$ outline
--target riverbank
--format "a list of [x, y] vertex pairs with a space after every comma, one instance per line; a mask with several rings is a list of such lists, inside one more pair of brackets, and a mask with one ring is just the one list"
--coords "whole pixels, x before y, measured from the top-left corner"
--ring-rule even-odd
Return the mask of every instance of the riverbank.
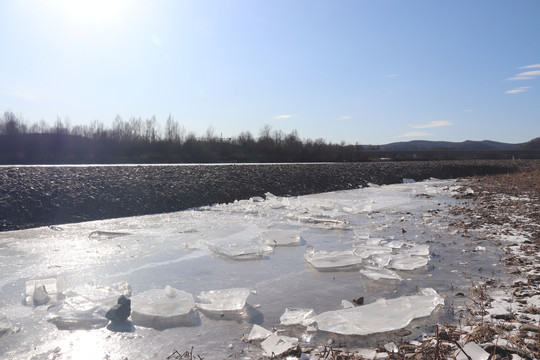
[[459, 294], [465, 298], [462, 303], [453, 307], [456, 319], [455, 324], [435, 324], [435, 332], [423, 338], [398, 344], [384, 344], [376, 349], [356, 349], [325, 347], [307, 350], [311, 359], [335, 358], [352, 360], [369, 359], [493, 359], [501, 360], [530, 359], [540, 359], [540, 168], [536, 166], [522, 172], [469, 178], [460, 181], [462, 186], [458, 198], [464, 200], [451, 210], [451, 214], [456, 217], [450, 228], [468, 240], [463, 251], [484, 252], [488, 247], [500, 249], [500, 266], [504, 266], [509, 276], [504, 281], [487, 272], [483, 277], [472, 278], [469, 294]]
[[401, 182], [404, 177], [422, 181], [431, 177], [452, 178], [479, 175], [512, 173], [532, 166], [536, 161], [478, 161], [343, 163], [279, 164], [253, 165], [249, 164], [220, 165], [122, 166], [58, 166], [0, 167], [0, 231], [17, 230], [41, 226], [178, 211], [194, 207], [228, 202], [264, 195], [267, 191], [279, 196], [293, 196], [364, 187], [367, 183], [388, 184]]

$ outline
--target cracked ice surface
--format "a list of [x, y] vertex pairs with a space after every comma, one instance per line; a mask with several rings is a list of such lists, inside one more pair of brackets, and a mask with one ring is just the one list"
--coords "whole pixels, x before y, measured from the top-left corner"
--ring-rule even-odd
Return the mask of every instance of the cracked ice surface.
[[[439, 294], [451, 297], [447, 303], [459, 301], [452, 294], [468, 289], [467, 275], [479, 270], [491, 274], [499, 260], [494, 248], [484, 252], [460, 252], [465, 239], [449, 228], [444, 209], [458, 201], [450, 197], [456, 182], [433, 180], [296, 197], [279, 197], [271, 195], [174, 213], [80, 223], [0, 233], [0, 320], [18, 331], [0, 330], [0, 357], [13, 359], [78, 358], [90, 355], [94, 358], [166, 358], [175, 349], [182, 352], [192, 348], [204, 358], [223, 358], [229, 355], [261, 357], [261, 347], [250, 347], [241, 340], [257, 323], [266, 329], [281, 328], [280, 319], [287, 309], [310, 309], [322, 319], [326, 312], [336, 310], [341, 302], [363, 297], [365, 306], [348, 309], [352, 312], [376, 304], [379, 298], [402, 306], [388, 321], [389, 328], [405, 326], [409, 317], [425, 300], [412, 297], [417, 288], [434, 288]], [[108, 326], [103, 314], [119, 295], [131, 296], [133, 328], [118, 332]], [[286, 336], [298, 338], [302, 345], [314, 346], [328, 341], [320, 335], [285, 333], [265, 343], [274, 347], [286, 347], [296, 342]], [[223, 289], [242, 289], [231, 308]], [[39, 300], [51, 297], [46, 304], [23, 305], [25, 298], [35, 296]], [[363, 321], [369, 334], [380, 330], [378, 321]], [[428, 325], [418, 318], [409, 328], [419, 333]], [[243, 313], [232, 320], [220, 315], [229, 309]], [[196, 309], [213, 306], [217, 317]], [[445, 321], [446, 311], [434, 311], [438, 321]], [[370, 337], [353, 340], [364, 346]], [[41, 285], [47, 293], [34, 293]], [[424, 308], [431, 308], [434, 298]]]

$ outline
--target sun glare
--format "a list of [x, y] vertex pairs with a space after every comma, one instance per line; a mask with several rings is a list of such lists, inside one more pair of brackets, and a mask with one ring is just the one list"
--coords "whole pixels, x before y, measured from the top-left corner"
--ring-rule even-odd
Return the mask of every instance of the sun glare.
[[74, 23], [87, 26], [98, 25], [96, 26], [112, 25], [120, 19], [127, 8], [127, 2], [119, 0], [57, 0], [50, 3], [53, 6], [65, 16], [67, 16]]

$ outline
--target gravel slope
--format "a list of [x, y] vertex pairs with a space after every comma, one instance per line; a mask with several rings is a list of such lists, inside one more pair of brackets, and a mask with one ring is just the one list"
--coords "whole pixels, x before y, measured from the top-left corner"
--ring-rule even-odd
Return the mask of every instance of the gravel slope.
[[326, 163], [322, 164], [205, 165], [141, 166], [86, 166], [34, 167], [0, 167], [0, 232], [56, 224], [177, 211], [193, 207], [221, 203], [263, 195], [268, 192], [281, 196], [287, 195], [291, 196], [356, 188], [370, 182], [380, 184], [401, 182], [404, 177], [421, 180], [431, 177], [448, 178], [513, 172], [524, 167], [530, 166], [530, 162], [512, 161], [447, 161], [441, 162]]

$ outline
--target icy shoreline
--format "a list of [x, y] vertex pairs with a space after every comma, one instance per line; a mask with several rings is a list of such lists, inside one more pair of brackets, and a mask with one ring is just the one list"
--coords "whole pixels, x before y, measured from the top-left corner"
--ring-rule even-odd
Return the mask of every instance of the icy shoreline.
[[[6, 332], [0, 339], [3, 356], [14, 358], [75, 357], [81, 350], [74, 339], [93, 341], [102, 345], [95, 357], [109, 356], [119, 358], [143, 351], [147, 358], [165, 358], [175, 349], [189, 349], [192, 345], [204, 358], [224, 358], [230, 355], [258, 359], [267, 345], [245, 342], [254, 325], [280, 330], [269, 342], [281, 347], [295, 339], [316, 358], [319, 346], [331, 344], [334, 349], [344, 344], [350, 349], [374, 346], [378, 340], [411, 341], [434, 330], [433, 324], [454, 320], [453, 309], [463, 303], [471, 285], [466, 277], [476, 278], [488, 273], [504, 277], [498, 263], [499, 249], [488, 244], [484, 250], [472, 246], [462, 232], [448, 227], [453, 218], [447, 211], [459, 203], [452, 197], [461, 186], [455, 182], [433, 180], [428, 182], [394, 185], [298, 197], [277, 197], [272, 195], [178, 213], [65, 225], [0, 234], [0, 245], [5, 250], [0, 281], [0, 313], [5, 314]], [[195, 295], [193, 303], [200, 302], [200, 319], [188, 327], [178, 319], [182, 326], [156, 331], [150, 325], [156, 320], [133, 320], [133, 327], [74, 330], [59, 330], [56, 324], [45, 320], [62, 313], [61, 299], [34, 307], [21, 305], [24, 283], [33, 278], [61, 273], [75, 296], [66, 293], [68, 300], [84, 293], [76, 288], [97, 280], [109, 285], [125, 280], [132, 286], [134, 302], [139, 294], [147, 301], [158, 301], [159, 293], [144, 295], [145, 291], [165, 288], [164, 297], [174, 299], [179, 290]], [[306, 328], [281, 324], [286, 308], [312, 309], [315, 315], [349, 306], [355, 298], [362, 297], [367, 310], [380, 299], [410, 302], [419, 288], [434, 287], [436, 292], [444, 297], [445, 306], [425, 312], [402, 331], [387, 331], [375, 336], [337, 336], [307, 324]], [[214, 291], [232, 288], [252, 289], [234, 291], [247, 299], [244, 306], [225, 307], [216, 301], [229, 295], [213, 296]], [[379, 355], [373, 355], [373, 350], [357, 350], [375, 356], [389, 356], [399, 348], [389, 342], [388, 349], [379, 349]], [[307, 259], [318, 254], [324, 255], [327, 263], [321, 268]], [[411, 256], [428, 259], [427, 265], [412, 266]], [[259, 248], [261, 255], [238, 261], [236, 257], [257, 253]], [[353, 260], [346, 259], [346, 271], [341, 271], [344, 254]], [[385, 267], [393, 263], [393, 276]], [[91, 310], [98, 320], [101, 311]], [[226, 309], [239, 314], [231, 317]], [[212, 316], [212, 309], [218, 309], [217, 316]], [[166, 290], [167, 284], [178, 290]], [[217, 253], [209, 244], [221, 249]], [[336, 257], [328, 263], [328, 255]]]

